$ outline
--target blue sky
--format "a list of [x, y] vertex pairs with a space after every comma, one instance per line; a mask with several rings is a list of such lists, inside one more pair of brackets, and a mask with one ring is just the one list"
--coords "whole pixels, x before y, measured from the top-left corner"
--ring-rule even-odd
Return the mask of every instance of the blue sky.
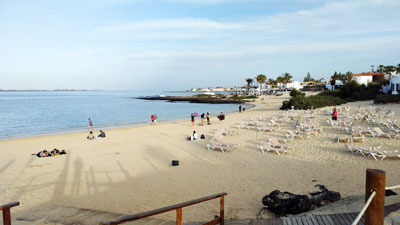
[[270, 78], [275, 78], [285, 72], [291, 73], [296, 80], [302, 80], [309, 71], [313, 78], [328, 78], [336, 71], [342, 72], [351, 71], [355, 73], [368, 71], [371, 65], [396, 65], [400, 63], [400, 0], [353, 0], [349, 1], [315, 0], [108, 0], [57, 1], [53, 0], [22, 1], [18, 0], [0, 0], [0, 89], [60, 89], [64, 88], [118, 90], [181, 90], [198, 87], [225, 86], [239, 86], [245, 84], [245, 79], [261, 73]]

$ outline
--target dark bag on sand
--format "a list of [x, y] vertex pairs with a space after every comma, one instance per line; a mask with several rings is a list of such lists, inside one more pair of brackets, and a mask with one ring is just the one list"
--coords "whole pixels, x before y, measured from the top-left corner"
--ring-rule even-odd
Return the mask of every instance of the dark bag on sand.
[[206, 139], [205, 135], [203, 133], [200, 138], [201, 139]]

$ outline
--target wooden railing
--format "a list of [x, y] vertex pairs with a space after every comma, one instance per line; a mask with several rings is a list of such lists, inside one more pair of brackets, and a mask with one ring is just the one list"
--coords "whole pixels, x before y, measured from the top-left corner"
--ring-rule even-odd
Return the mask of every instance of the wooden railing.
[[10, 202], [12, 203], [5, 204], [0, 206], [0, 211], [4, 212], [3, 213], [3, 224], [6, 225], [11, 225], [11, 217], [10, 208], [17, 206], [21, 203], [18, 202]]
[[153, 210], [137, 214], [126, 216], [114, 221], [103, 222], [99, 225], [115, 225], [144, 218], [159, 214], [170, 211], [176, 210], [176, 225], [182, 225], [182, 208], [193, 205], [213, 199], [220, 198], [220, 216], [213, 220], [203, 225], [212, 225], [219, 224], [224, 225], [224, 196], [228, 194], [224, 192], [222, 193], [216, 194], [196, 199], [190, 201], [184, 202]]

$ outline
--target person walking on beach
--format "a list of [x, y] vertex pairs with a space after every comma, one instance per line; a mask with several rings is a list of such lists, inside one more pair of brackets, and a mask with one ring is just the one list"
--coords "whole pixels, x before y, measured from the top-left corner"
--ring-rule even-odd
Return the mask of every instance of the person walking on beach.
[[156, 114], [154, 114], [154, 124], [157, 124], [157, 118], [158, 118]]
[[243, 107], [243, 112], [245, 112], [245, 107]]
[[151, 125], [155, 125], [154, 124], [155, 117], [153, 113], [151, 116]]
[[210, 120], [210, 116], [208, 111], [206, 115], [207, 120], [207, 124], [210, 125], [211, 125]]
[[192, 127], [193, 127], [195, 122], [194, 115], [192, 112], [191, 117]]
[[204, 126], [204, 118], [205, 114], [203, 112], [201, 115], [201, 126]]
[[240, 104], [239, 108], [239, 112], [240, 114], [242, 110], [242, 106]]
[[91, 119], [89, 117], [88, 120], [89, 124], [88, 131], [92, 130], [93, 133], [93, 123]]
[[333, 111], [332, 118], [332, 120], [337, 120], [337, 117], [338, 113], [336, 107], [335, 107]]

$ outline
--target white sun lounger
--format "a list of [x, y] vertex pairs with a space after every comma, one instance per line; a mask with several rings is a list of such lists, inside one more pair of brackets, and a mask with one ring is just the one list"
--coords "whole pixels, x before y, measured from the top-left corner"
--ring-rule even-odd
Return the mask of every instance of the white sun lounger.
[[211, 139], [207, 145], [207, 147], [209, 151], [217, 149], [218, 150], [222, 151], [222, 153], [224, 153], [232, 149], [232, 147], [224, 145], [223, 145], [219, 143], [214, 139]]
[[375, 133], [374, 132], [374, 137], [382, 137], [391, 139], [399, 137], [399, 135], [397, 134], [384, 133], [379, 127], [377, 127], [373, 128], [373, 129]]
[[272, 146], [268, 143], [266, 144], [258, 147], [261, 149], [262, 153], [269, 152], [274, 152], [278, 154], [279, 155], [280, 155], [287, 152], [289, 149], [280, 148], [276, 148]]
[[290, 146], [283, 144], [279, 143], [279, 142], [275, 137], [271, 137], [269, 140], [270, 145], [275, 148], [290, 149]]

